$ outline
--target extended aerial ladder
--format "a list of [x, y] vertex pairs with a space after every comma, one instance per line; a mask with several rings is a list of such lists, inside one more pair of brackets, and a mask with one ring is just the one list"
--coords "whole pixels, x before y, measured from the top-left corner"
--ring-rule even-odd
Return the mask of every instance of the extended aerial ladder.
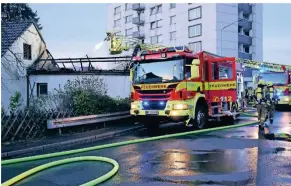
[[116, 35], [115, 33], [111, 32], [106, 32], [107, 35], [104, 41], [109, 41], [110, 43], [109, 51], [111, 55], [120, 54], [124, 51], [128, 51], [133, 48], [133, 52], [132, 57], [136, 56], [143, 50], [154, 50], [166, 47], [159, 45], [147, 44], [143, 42], [143, 40], [136, 39], [132, 38], [130, 38], [120, 35]]
[[[114, 55], [116, 54], [120, 54], [124, 51], [128, 51], [131, 49], [133, 50], [132, 57], [138, 56], [144, 52], [144, 51], [153, 50], [157, 50], [162, 49], [167, 47], [159, 45], [149, 44], [144, 43], [144, 41], [142, 40], [131, 38], [126, 37], [121, 35], [117, 35], [112, 32], [106, 32], [107, 36], [104, 41], [110, 41], [110, 46], [109, 50], [110, 54]], [[251, 60], [246, 59], [236, 58], [236, 63], [241, 64], [243, 68], [248, 68], [258, 70], [262, 70], [265, 72], [286, 72], [290, 77], [291, 70], [291, 66], [289, 65], [283, 65], [272, 63], [266, 62], [262, 62]], [[238, 94], [240, 94], [244, 92], [244, 88], [242, 88], [238, 87]], [[238, 74], [238, 79], [239, 77], [242, 81], [240, 84], [242, 87], [243, 85], [242, 74]], [[291, 83], [289, 86], [291, 93]], [[213, 57], [216, 54], [212, 54]], [[222, 57], [217, 55], [216, 55], [218, 57]], [[291, 97], [289, 94], [290, 98], [291, 100]]]

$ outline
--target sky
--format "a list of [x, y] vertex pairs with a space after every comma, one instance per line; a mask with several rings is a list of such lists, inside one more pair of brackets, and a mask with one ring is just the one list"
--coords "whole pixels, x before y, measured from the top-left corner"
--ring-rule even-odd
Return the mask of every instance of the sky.
[[[95, 46], [99, 43], [104, 40], [106, 31], [106, 4], [30, 4], [31, 8], [38, 11], [37, 12], [40, 18], [40, 22], [43, 27], [42, 34], [50, 51], [55, 58], [68, 57], [82, 57], [86, 55], [98, 57], [103, 55], [104, 51], [94, 51]], [[291, 4], [264, 4], [263, 9], [263, 61], [291, 65], [291, 60], [290, 56], [291, 52], [291, 25], [291, 13]]]

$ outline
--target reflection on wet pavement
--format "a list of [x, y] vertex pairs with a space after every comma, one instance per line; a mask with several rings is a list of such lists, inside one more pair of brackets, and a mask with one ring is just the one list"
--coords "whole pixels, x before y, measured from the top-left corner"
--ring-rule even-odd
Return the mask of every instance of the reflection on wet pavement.
[[[105, 156], [117, 160], [120, 165], [120, 169], [116, 175], [110, 180], [102, 184], [103, 185], [182, 185], [225, 185], [229, 186], [236, 185], [257, 185], [261, 186], [276, 185], [291, 185], [291, 143], [282, 141], [265, 140], [264, 138], [260, 138], [258, 131], [258, 126], [248, 126], [229, 130], [212, 132], [204, 135], [196, 135], [162, 140], [145, 143], [135, 144], [113, 148], [83, 153], [73, 156], [85, 156], [89, 155], [98, 156]], [[43, 177], [36, 179], [30, 179], [22, 182], [18, 185], [73, 185], [71, 180], [78, 180], [83, 183], [92, 179], [99, 175], [106, 173], [111, 167], [100, 164], [94, 164], [90, 165], [86, 164], [77, 164], [66, 167], [62, 173], [62, 168], [42, 173]], [[16, 165], [2, 168], [2, 177], [6, 178], [40, 164], [42, 164], [50, 159], [36, 162]], [[282, 130], [290, 130], [291, 125], [287, 121], [286, 117], [291, 117], [291, 113], [278, 113], [275, 120], [279, 122], [273, 124], [275, 129]], [[122, 141], [130, 139], [134, 139], [147, 137], [148, 134], [143, 130], [131, 135], [118, 139]], [[162, 128], [159, 135], [167, 133], [173, 133], [178, 131], [189, 130], [181, 127]], [[115, 139], [106, 141], [111, 144]], [[52, 160], [65, 158], [61, 157]]]

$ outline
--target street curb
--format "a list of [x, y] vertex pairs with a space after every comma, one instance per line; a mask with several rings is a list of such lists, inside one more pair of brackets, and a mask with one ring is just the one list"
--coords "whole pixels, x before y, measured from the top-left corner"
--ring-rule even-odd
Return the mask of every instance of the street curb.
[[30, 148], [1, 153], [1, 158], [8, 158], [10, 157], [32, 152], [41, 151], [49, 149], [59, 148], [60, 147], [72, 145], [79, 144], [87, 143], [103, 139], [116, 136], [120, 136], [120, 135], [134, 131], [143, 128], [143, 126], [135, 126], [137, 127], [132, 127], [128, 129], [124, 129], [119, 131], [113, 132], [108, 132], [104, 134], [95, 135], [81, 138], [77, 139], [69, 140], [58, 143], [55, 143], [38, 146]]

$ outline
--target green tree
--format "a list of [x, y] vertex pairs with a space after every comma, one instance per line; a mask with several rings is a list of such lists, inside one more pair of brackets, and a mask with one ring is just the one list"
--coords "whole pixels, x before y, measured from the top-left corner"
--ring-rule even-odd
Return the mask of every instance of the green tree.
[[9, 106], [11, 110], [11, 113], [15, 113], [19, 108], [21, 105], [21, 93], [17, 91], [10, 97], [10, 102]]
[[26, 21], [30, 20], [34, 22], [37, 26], [40, 31], [42, 28], [41, 24], [39, 23], [39, 19], [40, 19], [37, 15], [37, 11], [34, 12], [29, 6], [28, 4], [24, 3], [5, 3], [1, 4], [1, 18], [3, 22], [12, 21]]

